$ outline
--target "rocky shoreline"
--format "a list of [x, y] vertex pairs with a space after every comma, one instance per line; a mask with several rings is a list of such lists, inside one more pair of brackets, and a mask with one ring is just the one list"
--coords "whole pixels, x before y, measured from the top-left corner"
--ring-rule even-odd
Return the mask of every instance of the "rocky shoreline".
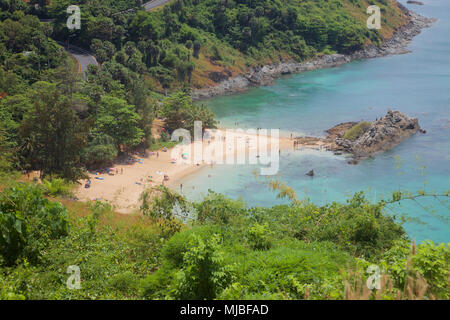
[[339, 155], [345, 153], [350, 154], [354, 157], [348, 162], [351, 164], [357, 164], [359, 160], [370, 157], [380, 152], [388, 151], [409, 137], [419, 132], [426, 133], [420, 126], [417, 118], [411, 118], [401, 112], [389, 110], [385, 116], [372, 122], [348, 122], [339, 124], [328, 130], [326, 138], [307, 137], [299, 137], [295, 138], [294, 145], [301, 146], [314, 146], [324, 148]]
[[265, 86], [273, 84], [274, 80], [283, 75], [315, 70], [325, 68], [337, 67], [355, 60], [367, 59], [385, 56], [387, 55], [408, 53], [407, 46], [414, 37], [420, 33], [423, 28], [428, 28], [436, 19], [424, 17], [408, 9], [399, 3], [400, 7], [409, 18], [409, 22], [397, 30], [392, 37], [384, 41], [383, 45], [379, 47], [372, 45], [348, 55], [340, 54], [324, 55], [313, 60], [299, 63], [292, 61], [274, 64], [250, 69], [246, 74], [227, 79], [220, 82], [217, 85], [192, 91], [192, 99], [197, 100], [228, 94], [246, 91], [253, 86]]

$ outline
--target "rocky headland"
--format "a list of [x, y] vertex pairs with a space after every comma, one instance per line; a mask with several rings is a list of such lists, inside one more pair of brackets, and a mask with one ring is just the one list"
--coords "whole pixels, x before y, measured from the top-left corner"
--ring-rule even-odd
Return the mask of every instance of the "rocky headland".
[[346, 153], [351, 154], [354, 158], [348, 162], [354, 165], [360, 160], [391, 149], [412, 135], [416, 134], [417, 132], [426, 133], [426, 131], [421, 129], [417, 118], [411, 118], [399, 111], [395, 111], [389, 110], [385, 116], [372, 122], [363, 121], [361, 122], [348, 122], [339, 124], [328, 130], [326, 138], [308, 137], [301, 137], [295, 138], [295, 145], [302, 146], [314, 146], [321, 147], [339, 154]]
[[408, 17], [408, 22], [396, 31], [391, 38], [385, 40], [381, 46], [370, 45], [361, 50], [355, 52], [351, 54], [339, 54], [323, 55], [312, 60], [302, 62], [288, 61], [249, 69], [247, 73], [232, 78], [225, 75], [217, 78], [219, 82], [216, 85], [201, 89], [193, 90], [192, 95], [193, 99], [197, 100], [217, 96], [245, 91], [252, 86], [269, 85], [273, 84], [274, 80], [284, 75], [308, 71], [325, 68], [337, 67], [355, 60], [374, 58], [394, 54], [401, 54], [409, 52], [406, 48], [414, 36], [418, 35], [423, 28], [430, 27], [435, 20], [427, 18], [409, 10], [400, 3], [399, 5]]

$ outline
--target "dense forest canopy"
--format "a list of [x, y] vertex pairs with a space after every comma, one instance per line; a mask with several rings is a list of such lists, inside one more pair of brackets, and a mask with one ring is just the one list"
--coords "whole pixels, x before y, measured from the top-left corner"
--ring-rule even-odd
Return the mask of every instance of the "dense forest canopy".
[[[379, 45], [385, 36], [389, 36], [392, 30], [404, 22], [404, 15], [398, 8], [395, 1], [335, 0], [244, 1], [222, 0], [174, 0], [155, 10], [144, 12], [140, 5], [141, 1], [112, 1], [108, 0], [94, 1], [79, 1], [55, 0], [49, 5], [42, 5], [35, 13], [41, 17], [55, 19], [53, 36], [62, 41], [70, 40], [85, 48], [91, 48], [100, 62], [115, 60], [136, 72], [146, 74], [157, 82], [153, 84], [157, 90], [177, 86], [186, 81], [197, 87], [210, 83], [205, 72], [215, 65], [231, 73], [242, 72], [247, 66], [269, 61], [276, 61], [289, 59], [302, 60], [310, 58], [317, 54], [334, 52], [349, 53], [371, 43]], [[369, 30], [366, 25], [367, 16], [366, 10], [369, 5], [379, 5], [383, 15], [383, 28], [379, 30]], [[81, 9], [81, 30], [68, 30], [66, 26], [67, 16], [66, 8], [70, 5], [79, 5]]]

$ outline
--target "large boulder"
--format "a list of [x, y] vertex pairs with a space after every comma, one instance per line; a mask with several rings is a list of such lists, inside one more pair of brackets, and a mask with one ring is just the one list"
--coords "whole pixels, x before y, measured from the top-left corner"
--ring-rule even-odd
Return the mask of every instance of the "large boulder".
[[408, 117], [408, 116], [398, 111], [389, 110], [384, 117], [376, 121], [372, 122], [369, 128], [353, 141], [341, 138], [336, 138], [335, 143], [347, 151], [352, 153], [357, 158], [362, 158], [371, 156], [376, 153], [389, 150], [397, 145], [407, 138], [421, 130], [417, 119]]

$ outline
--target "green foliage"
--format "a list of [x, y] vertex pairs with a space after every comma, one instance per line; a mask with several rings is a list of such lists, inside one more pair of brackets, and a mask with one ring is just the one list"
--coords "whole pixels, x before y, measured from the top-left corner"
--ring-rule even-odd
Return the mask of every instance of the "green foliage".
[[363, 134], [370, 128], [371, 124], [370, 122], [364, 121], [363, 121], [354, 126], [350, 129], [346, 131], [343, 137], [343, 139], [346, 139], [354, 141], [355, 140]]
[[257, 250], [265, 250], [270, 249], [272, 245], [271, 234], [270, 230], [269, 229], [268, 224], [260, 225], [262, 224], [255, 223], [254, 225], [249, 228], [248, 235], [248, 240], [250, 245], [252, 249]]
[[27, 169], [36, 169], [41, 170], [42, 177], [58, 175], [70, 180], [76, 180], [84, 176], [82, 168], [81, 155], [81, 151], [84, 147], [87, 134], [87, 128], [86, 123], [79, 119], [72, 107], [72, 101], [66, 96], [53, 84], [45, 82], [39, 82], [33, 85], [37, 95], [32, 109], [24, 116], [24, 120], [20, 123], [19, 138], [22, 156], [25, 160], [25, 165]]
[[272, 231], [276, 234], [286, 234], [297, 239], [307, 241], [326, 241], [335, 242], [356, 256], [375, 257], [392, 246], [395, 240], [405, 238], [405, 230], [390, 216], [383, 212], [384, 203], [370, 204], [362, 192], [356, 194], [344, 204], [334, 203], [319, 207], [313, 204], [300, 202], [296, 204], [276, 206], [272, 208], [257, 208], [252, 211], [253, 219], [259, 223], [268, 223]]
[[[211, 234], [207, 237], [201, 236], [192, 232], [188, 232], [171, 240], [163, 251], [163, 255], [167, 263], [164, 267], [145, 279], [141, 284], [143, 289], [143, 295], [150, 298], [165, 297], [170, 297], [178, 299], [200, 300], [207, 299], [213, 299], [218, 296], [223, 289], [232, 281], [233, 275], [233, 270], [231, 266], [225, 264], [224, 258], [219, 245], [220, 239], [217, 234]], [[169, 279], [165, 274], [172, 275]]]
[[228, 252], [227, 261], [236, 263], [237, 277], [233, 285], [229, 286], [220, 298], [235, 299], [305, 299], [306, 295], [314, 299], [322, 299], [331, 298], [339, 288], [342, 279], [340, 269], [349, 267], [353, 264], [352, 259], [348, 254], [340, 250], [334, 245], [326, 242], [316, 243], [306, 243], [291, 239], [287, 239], [274, 245], [272, 249], [261, 251], [250, 251], [243, 249], [239, 250], [235, 247]]
[[47, 246], [50, 241], [67, 235], [68, 229], [68, 225], [66, 209], [59, 203], [55, 202], [51, 202], [42, 196], [42, 192], [40, 188], [33, 185], [20, 185], [22, 186], [13, 187], [6, 189], [0, 194], [0, 226], [1, 230], [0, 239], [0, 253], [6, 265], [13, 265], [20, 258], [24, 258], [34, 262], [38, 261], [41, 257], [42, 251]]
[[203, 239], [207, 239], [211, 237], [215, 234], [218, 234], [222, 231], [219, 227], [211, 225], [204, 225], [206, 226], [194, 227], [177, 233], [170, 238], [164, 246], [161, 251], [161, 256], [163, 264], [171, 269], [177, 268], [181, 268], [183, 261], [183, 255], [188, 249], [189, 240], [195, 235]]
[[170, 219], [174, 216], [174, 211], [178, 206], [181, 212], [185, 212], [187, 207], [187, 202], [185, 198], [171, 191], [167, 188], [163, 186], [158, 186], [146, 190], [142, 193], [140, 198], [142, 203], [140, 208], [143, 214], [157, 219], [162, 218], [166, 219]]
[[[41, 251], [41, 256], [38, 263], [31, 265], [25, 261], [12, 268], [0, 268], [0, 297], [6, 296], [22, 299], [130, 299], [139, 297], [138, 285], [140, 280], [154, 269], [156, 265], [156, 255], [162, 244], [158, 229], [148, 225], [145, 220], [141, 220], [137, 223], [120, 229], [104, 223], [112, 213], [110, 206], [97, 202], [91, 209], [89, 215], [83, 218], [71, 219], [71, 226], [67, 236], [53, 239]], [[81, 290], [71, 290], [67, 288], [66, 283], [69, 276], [66, 271], [69, 265], [78, 265], [81, 272]]]
[[72, 190], [74, 186], [72, 183], [66, 181], [66, 180], [59, 178], [55, 178], [49, 181], [44, 179], [42, 183], [44, 191], [42, 192], [46, 195], [53, 196], [63, 196], [67, 197], [72, 195]]
[[449, 262], [450, 254], [449, 246], [443, 243], [439, 244], [435, 244], [431, 241], [426, 241], [416, 246], [415, 244], [411, 245], [408, 241], [398, 241], [396, 245], [389, 250], [383, 255], [382, 266], [393, 279], [397, 287], [402, 288], [406, 287], [409, 277], [415, 278], [417, 273], [424, 277], [432, 292], [440, 299], [449, 299], [449, 284], [448, 280], [450, 276]]
[[427, 241], [417, 246], [417, 253], [412, 256], [411, 259], [412, 268], [421, 274], [428, 282], [434, 292], [441, 297], [446, 299], [450, 298], [449, 291], [449, 284], [450, 270], [449, 266], [450, 256], [450, 250], [449, 246], [443, 243], [436, 245], [431, 241]]
[[2, 275], [0, 275], [0, 300], [25, 300], [25, 296], [19, 293], [20, 291], [16, 288], [10, 284], [5, 281], [2, 277]]
[[[3, 265], [0, 270], [0, 297], [7, 299], [133, 299], [137, 298], [172, 299], [344, 299], [344, 285], [349, 269], [366, 270], [368, 265], [377, 264], [394, 280], [392, 289], [381, 295], [387, 299], [396, 298], [396, 293], [410, 290], [411, 279], [421, 276], [425, 278], [429, 288], [425, 297], [448, 298], [448, 246], [426, 242], [412, 247], [400, 234], [392, 234], [381, 228], [376, 239], [367, 244], [364, 235], [358, 235], [351, 220], [363, 218], [361, 211], [376, 210], [367, 205], [359, 193], [345, 205], [317, 207], [301, 202], [288, 206], [248, 209], [240, 203], [212, 194], [205, 198], [205, 219], [201, 224], [175, 230], [168, 234], [166, 225], [178, 217], [175, 213], [191, 212], [189, 204], [174, 212], [179, 197], [159, 189], [160, 204], [154, 208], [156, 216], [149, 218], [142, 217], [137, 223], [125, 228], [112, 227], [106, 221], [112, 220], [111, 206], [100, 202], [93, 203], [88, 216], [72, 219], [71, 229], [67, 229], [64, 207], [43, 198], [41, 188], [29, 184], [3, 190], [0, 203], [1, 233]], [[70, 291], [66, 286], [68, 265], [78, 265], [81, 271], [82, 289]], [[359, 259], [355, 248], [362, 248], [371, 254], [366, 256], [372, 260]], [[351, 240], [349, 244], [339, 237], [342, 229]], [[299, 240], [298, 227], [304, 225], [306, 231]], [[200, 202], [191, 207], [196, 211], [203, 207]], [[371, 230], [370, 226], [362, 222], [361, 227]], [[229, 209], [233, 214], [223, 215]], [[312, 228], [319, 222], [320, 228]], [[377, 224], [387, 223], [380, 219]], [[372, 230], [368, 236], [372, 240]]]
[[114, 275], [109, 280], [110, 285], [113, 289], [123, 293], [127, 295], [131, 295], [135, 294], [138, 290], [138, 283], [139, 285], [138, 277], [130, 271], [125, 271], [125, 272]]
[[215, 235], [210, 238], [205, 240], [195, 236], [191, 238], [188, 245], [188, 249], [183, 256], [183, 262], [181, 270], [176, 275], [176, 285], [175, 298], [195, 300], [212, 299], [216, 298], [232, 279], [232, 268], [224, 265], [224, 260], [223, 255], [220, 251], [219, 236]]
[[[170, 149], [176, 146], [178, 142], [174, 141], [167, 141], [165, 142], [161, 139], [158, 140], [151, 144], [150, 145], [148, 149], [151, 151], [160, 151], [164, 148]], [[170, 140], [170, 137], [169, 138]]]
[[6, 134], [3, 129], [4, 128], [0, 128], [0, 174], [4, 173], [8, 173], [12, 168], [12, 162], [13, 156], [12, 147], [10, 143], [6, 140]]
[[111, 165], [118, 154], [116, 142], [112, 137], [106, 134], [100, 134], [92, 133], [92, 140], [88, 142], [87, 146], [83, 152], [83, 161], [89, 166], [94, 166], [98, 167]]
[[138, 121], [140, 120], [140, 116], [134, 111], [134, 106], [130, 105], [124, 100], [114, 97], [102, 96], [98, 112], [97, 125], [99, 131], [112, 137], [116, 143], [118, 150], [120, 150], [120, 145], [135, 146], [142, 142], [143, 132], [138, 126]]
[[171, 132], [177, 129], [184, 129], [189, 130], [193, 135], [194, 131], [194, 121], [202, 121], [202, 130], [209, 128], [216, 128], [217, 123], [214, 119], [214, 114], [209, 109], [204, 106], [200, 106], [194, 105], [191, 97], [188, 93], [181, 91], [172, 94], [165, 99], [164, 98], [162, 109], [162, 116], [166, 119], [165, 124], [169, 132]]
[[207, 196], [200, 202], [193, 204], [196, 211], [198, 223], [211, 223], [215, 224], [226, 225], [237, 218], [238, 218], [246, 213], [245, 204], [241, 201], [236, 201], [226, 198], [223, 194], [218, 194], [210, 190]]
[[140, 196], [141, 204], [140, 209], [143, 215], [150, 217], [159, 222], [160, 227], [163, 229], [166, 236], [171, 236], [176, 232], [180, 231], [182, 226], [180, 222], [179, 218], [183, 218], [187, 215], [188, 207], [188, 201], [182, 196], [169, 190], [169, 189], [162, 185], [146, 189]]

